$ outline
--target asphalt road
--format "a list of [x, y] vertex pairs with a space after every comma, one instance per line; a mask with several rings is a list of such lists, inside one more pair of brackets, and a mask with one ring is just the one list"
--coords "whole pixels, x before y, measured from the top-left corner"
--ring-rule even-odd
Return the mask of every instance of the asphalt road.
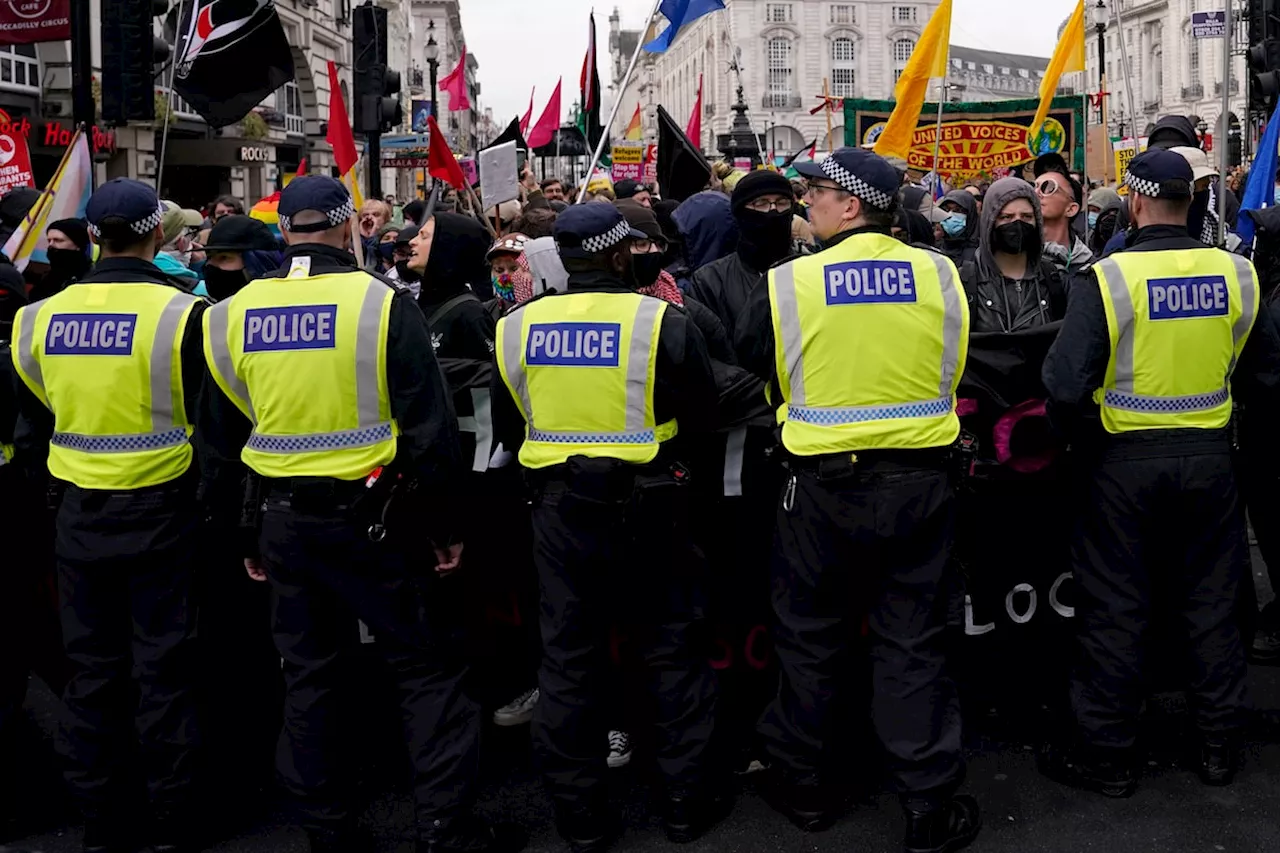
[[[979, 797], [984, 813], [985, 830], [971, 849], [977, 853], [1217, 853], [1267, 853], [1280, 849], [1280, 669], [1251, 667], [1250, 684], [1256, 712], [1243, 772], [1231, 788], [1204, 788], [1192, 772], [1179, 768], [1179, 742], [1185, 721], [1179, 697], [1166, 696], [1150, 704], [1148, 720], [1149, 759], [1139, 792], [1131, 799], [1117, 801], [1056, 786], [1036, 773], [1030, 737], [1008, 734], [1028, 727], [996, 720], [968, 720], [970, 760], [967, 790]], [[732, 851], [739, 853], [842, 851], [849, 853], [899, 853], [902, 819], [894, 799], [884, 794], [859, 803], [830, 831], [812, 836], [796, 830], [753, 793], [743, 793], [729, 819], [697, 843], [683, 848], [689, 853]], [[521, 824], [531, 834], [530, 853], [565, 850], [552, 828], [550, 805], [528, 766], [526, 736], [518, 730], [489, 734], [486, 786], [480, 808], [488, 818]], [[615, 796], [624, 806], [626, 831], [616, 849], [621, 853], [672, 850], [649, 806], [641, 759], [614, 775]], [[285, 826], [278, 814], [267, 814], [241, 831], [223, 827], [228, 838], [210, 849], [219, 853], [306, 853], [303, 833]], [[374, 797], [362, 819], [381, 853], [410, 852], [411, 805], [407, 794]], [[50, 812], [43, 821], [57, 828], [0, 846], [0, 853], [71, 853], [79, 850], [79, 829], [72, 828], [64, 806], [46, 803]], [[47, 731], [57, 708], [47, 692], [35, 691], [29, 704], [40, 729]], [[48, 783], [48, 768], [32, 768], [33, 785]], [[1263, 579], [1260, 592], [1264, 603], [1273, 597]]]

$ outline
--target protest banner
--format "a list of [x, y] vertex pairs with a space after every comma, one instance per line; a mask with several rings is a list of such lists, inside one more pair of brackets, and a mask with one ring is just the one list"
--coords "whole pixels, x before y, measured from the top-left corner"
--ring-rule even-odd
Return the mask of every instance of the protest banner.
[[643, 165], [645, 145], [637, 143], [618, 143], [613, 146], [611, 158], [612, 164], [611, 176], [615, 183], [620, 180], [628, 180], [641, 181], [643, 177]]

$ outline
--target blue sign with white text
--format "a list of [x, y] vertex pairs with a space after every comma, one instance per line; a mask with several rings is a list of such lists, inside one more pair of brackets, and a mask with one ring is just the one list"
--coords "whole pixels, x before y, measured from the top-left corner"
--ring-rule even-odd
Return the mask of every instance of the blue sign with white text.
[[246, 310], [244, 332], [244, 352], [259, 352], [322, 349], [332, 349], [336, 347], [335, 329], [337, 305], [311, 305], [259, 308]]
[[61, 313], [52, 315], [46, 336], [45, 355], [104, 355], [127, 356], [131, 354], [133, 338], [137, 320], [137, 314], [82, 314]]
[[895, 303], [915, 303], [917, 298], [913, 267], [909, 261], [854, 261], [827, 265], [824, 270], [826, 305]]
[[1167, 320], [1227, 316], [1229, 308], [1229, 299], [1226, 279], [1222, 276], [1194, 276], [1152, 279], [1147, 282], [1148, 291], [1149, 317], [1153, 320]]
[[621, 338], [621, 325], [617, 323], [571, 322], [530, 324], [526, 348], [526, 365], [534, 366], [618, 367], [620, 362], [619, 345]]

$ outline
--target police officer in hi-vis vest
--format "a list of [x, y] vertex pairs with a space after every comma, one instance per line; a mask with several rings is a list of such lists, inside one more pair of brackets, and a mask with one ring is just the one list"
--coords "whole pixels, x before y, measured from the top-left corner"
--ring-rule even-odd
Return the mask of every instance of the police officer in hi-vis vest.
[[[287, 244], [284, 267], [214, 306], [205, 314], [205, 357], [214, 384], [201, 413], [201, 432], [209, 445], [207, 479], [212, 484], [237, 475], [237, 458], [251, 471], [251, 509], [262, 509], [243, 545], [249, 577], [272, 584], [274, 638], [283, 661], [286, 695], [278, 768], [283, 784], [296, 800], [314, 852], [364, 849], [356, 831], [349, 729], [343, 726], [360, 642], [357, 619], [367, 625], [395, 680], [414, 774], [419, 851], [515, 851], [524, 846], [524, 835], [508, 827], [486, 827], [470, 813], [478, 770], [480, 706], [464, 693], [465, 645], [460, 634], [457, 579], [449, 577], [463, 559], [451, 497], [458, 493], [463, 473], [456, 421], [425, 320], [408, 289], [361, 270], [349, 249], [353, 199], [339, 182], [325, 175], [298, 178], [281, 192], [279, 222]], [[435, 546], [426, 553], [413, 547], [425, 537]]]
[[[32, 461], [47, 459], [48, 472], [62, 495], [56, 518], [56, 550], [64, 644], [75, 671], [63, 694], [67, 710], [63, 743], [69, 762], [67, 778], [86, 819], [85, 851], [126, 851], [141, 841], [163, 851], [184, 850], [189, 842], [196, 726], [191, 645], [195, 611], [191, 600], [197, 508], [191, 439], [203, 369], [200, 323], [204, 301], [184, 290], [152, 263], [162, 239], [162, 208], [154, 190], [137, 181], [116, 178], [96, 190], [88, 206], [89, 231], [102, 252], [95, 270], [65, 291], [20, 309], [15, 319], [12, 360], [20, 380], [18, 454]], [[150, 819], [139, 825], [132, 787], [140, 775], [147, 783]]]
[[960, 433], [954, 397], [966, 360], [970, 315], [953, 262], [940, 254], [906, 246], [889, 234], [897, 212], [898, 173], [885, 159], [862, 149], [842, 148], [821, 163], [798, 166], [810, 182], [810, 221], [825, 250], [775, 267], [748, 301], [738, 322], [739, 362], [770, 382], [789, 474], [780, 497], [774, 555], [773, 602], [778, 621], [774, 638], [782, 669], [779, 696], [762, 717], [760, 731], [775, 774], [770, 800], [803, 830], [825, 830], [840, 814], [824, 775], [824, 756], [835, 728], [833, 694], [844, 676], [857, 667], [846, 656], [864, 618], [869, 632], [872, 675], [871, 715], [907, 819], [905, 847], [910, 851], [954, 851], [972, 842], [981, 825], [975, 800], [954, 794], [964, 775], [958, 690], [947, 672], [944, 650], [949, 605], [956, 588], [947, 565], [954, 531], [953, 447]]
[[618, 832], [606, 785], [607, 732], [614, 709], [607, 703], [612, 625], [622, 626], [629, 645], [644, 659], [656, 701], [658, 766], [666, 785], [665, 827], [672, 841], [693, 841], [726, 813], [730, 802], [708, 776], [708, 750], [715, 709], [712, 675], [705, 654], [693, 644], [697, 612], [687, 524], [689, 473], [680, 462], [680, 440], [714, 428], [717, 395], [704, 340], [683, 310], [638, 292], [629, 242], [643, 238], [612, 204], [568, 207], [556, 221], [553, 235], [568, 275], [567, 291], [548, 293], [513, 310], [497, 324], [494, 430], [506, 449], [516, 450], [533, 489], [534, 560], [541, 586], [543, 655], [533, 729], [535, 754], [556, 807], [559, 831], [577, 852], [604, 850]]
[[1136, 787], [1134, 757], [1153, 598], [1173, 608], [1176, 628], [1186, 635], [1190, 702], [1199, 733], [1196, 766], [1205, 784], [1226, 785], [1234, 776], [1245, 701], [1246, 658], [1233, 612], [1242, 583], [1251, 583], [1246, 529], [1231, 459], [1232, 384], [1275, 388], [1276, 333], [1273, 318], [1261, 307], [1257, 276], [1249, 260], [1203, 244], [1186, 231], [1195, 175], [1185, 159], [1173, 151], [1153, 149], [1137, 156], [1129, 165], [1130, 212], [1137, 229], [1122, 251], [1091, 265], [1092, 276], [1074, 289], [1063, 327], [1043, 366], [1051, 420], [1070, 439], [1082, 479], [1072, 560], [1079, 591], [1075, 607], [1080, 648], [1071, 691], [1076, 727], [1074, 742], [1045, 749], [1041, 769], [1059, 781], [1115, 797], [1131, 796]]

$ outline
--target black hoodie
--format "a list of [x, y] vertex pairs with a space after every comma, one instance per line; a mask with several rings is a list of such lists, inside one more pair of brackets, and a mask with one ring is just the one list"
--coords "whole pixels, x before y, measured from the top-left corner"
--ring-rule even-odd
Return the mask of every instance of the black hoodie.
[[482, 301], [491, 298], [490, 272], [484, 257], [492, 243], [487, 229], [473, 219], [459, 214], [438, 212], [431, 250], [424, 274], [418, 303], [431, 325], [432, 341], [437, 358], [463, 358], [487, 360], [492, 357], [496, 324]]
[[948, 193], [940, 200], [939, 204], [950, 202], [961, 208], [966, 217], [965, 231], [959, 236], [954, 238], [944, 235], [938, 249], [955, 263], [958, 267], [975, 258], [979, 242], [978, 238], [980, 221], [976, 197], [964, 190], [955, 190]]

